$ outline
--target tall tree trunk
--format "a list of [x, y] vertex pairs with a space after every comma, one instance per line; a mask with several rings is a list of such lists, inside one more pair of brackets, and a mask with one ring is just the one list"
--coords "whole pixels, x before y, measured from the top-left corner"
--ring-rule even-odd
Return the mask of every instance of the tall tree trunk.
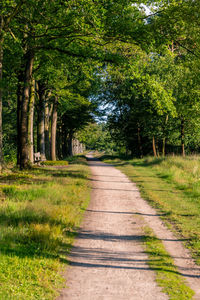
[[159, 148], [158, 144], [159, 146], [158, 141], [156, 138], [155, 144], [156, 148], [156, 153], [158, 158], [160, 156], [159, 149]]
[[69, 136], [68, 148], [68, 152], [70, 156], [73, 156], [73, 133], [74, 132], [70, 131]]
[[164, 158], [165, 154], [165, 148], [166, 144], [166, 140], [165, 136], [162, 140], [162, 155]]
[[39, 126], [40, 120], [39, 111], [37, 107], [37, 152], [40, 152], [40, 141], [39, 130]]
[[155, 138], [153, 135], [152, 144], [154, 157], [157, 157], [156, 149]]
[[185, 157], [185, 150], [184, 135], [184, 128], [185, 130], [184, 126], [185, 124], [184, 123], [184, 119], [181, 119], [181, 142], [182, 156]]
[[68, 153], [66, 152], [68, 152], [67, 141], [67, 134], [66, 129], [64, 123], [62, 126], [62, 155], [64, 159], [66, 157]]
[[39, 151], [41, 155], [41, 160], [46, 160], [45, 151], [45, 87], [41, 84], [39, 84], [39, 92], [38, 90], [39, 97], [38, 114], [38, 135]]
[[137, 127], [137, 131], [138, 143], [139, 151], [139, 155], [142, 159], [143, 155], [143, 150], [141, 140], [140, 131], [140, 127], [138, 122]]
[[0, 172], [1, 172], [3, 165], [3, 138], [2, 121], [2, 98], [3, 94], [2, 89], [2, 83], [3, 73], [2, 75], [3, 69], [3, 40], [4, 42], [2, 29], [3, 27], [3, 20], [0, 16]]
[[58, 127], [57, 125], [57, 139], [56, 137], [57, 145], [57, 153], [58, 159], [63, 159], [62, 152], [62, 125], [61, 123]]
[[28, 151], [29, 159], [31, 163], [34, 163], [34, 154], [33, 143], [34, 145], [33, 136], [33, 130], [34, 112], [35, 94], [35, 81], [36, 80], [32, 79], [30, 90], [30, 97], [28, 113]]
[[21, 169], [25, 169], [29, 167], [28, 150], [28, 145], [27, 140], [28, 136], [27, 115], [28, 111], [29, 95], [29, 89], [30, 89], [32, 73], [34, 60], [34, 54], [32, 51], [28, 51], [26, 55], [26, 62], [25, 73], [24, 84], [23, 95], [21, 111], [21, 123], [20, 146], [21, 150], [20, 161], [20, 167]]
[[51, 128], [51, 158], [54, 162], [56, 159], [56, 138], [57, 122], [57, 105], [58, 99], [56, 96], [55, 101], [53, 107], [52, 117]]
[[[165, 154], [166, 142], [166, 137], [164, 137], [162, 141], [162, 155], [164, 158]], [[167, 115], [165, 120], [164, 135], [166, 131], [165, 130], [166, 130], [165, 126], [166, 127], [168, 120], [168, 115]]]
[[4, 162], [3, 157], [3, 138], [2, 119], [2, 98], [3, 94], [2, 89], [2, 83], [3, 73], [2, 75], [3, 69], [3, 49], [4, 37], [4, 33], [8, 31], [9, 24], [12, 19], [17, 15], [20, 9], [23, 4], [23, 1], [19, 1], [13, 9], [12, 13], [10, 13], [10, 15], [6, 17], [3, 17], [3, 14], [0, 13], [0, 172], [1, 170]]
[[48, 99], [49, 101], [49, 95], [45, 100], [45, 121], [44, 125], [45, 141], [45, 154], [47, 159], [49, 160], [50, 158], [50, 140], [49, 136], [50, 114]]
[[22, 104], [23, 84], [23, 74], [22, 67], [18, 74], [18, 78], [17, 95], [17, 165], [20, 166], [21, 154], [21, 144], [20, 140], [21, 136], [21, 118]]

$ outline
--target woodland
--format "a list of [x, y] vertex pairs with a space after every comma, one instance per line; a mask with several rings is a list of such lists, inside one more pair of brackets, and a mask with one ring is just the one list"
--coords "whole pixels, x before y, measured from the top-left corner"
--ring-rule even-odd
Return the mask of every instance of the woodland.
[[182, 155], [199, 152], [200, 140], [200, 31], [199, 23], [200, 2], [196, 0], [133, 1], [129, 0], [47, 0], [0, 0], [0, 164], [2, 169], [7, 161], [13, 161], [22, 169], [28, 169], [34, 161], [33, 152], [40, 152], [42, 159], [52, 160], [64, 159], [71, 154], [72, 138], [78, 138], [88, 149], [109, 150], [140, 157], [151, 154], [158, 156], [173, 153]]

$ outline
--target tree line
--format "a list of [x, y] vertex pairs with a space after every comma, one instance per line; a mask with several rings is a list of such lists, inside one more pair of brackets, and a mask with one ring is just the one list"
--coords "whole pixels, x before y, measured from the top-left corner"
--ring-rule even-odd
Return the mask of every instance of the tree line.
[[200, 63], [200, 46], [198, 21], [200, 14], [200, 3], [196, 1], [161, 1], [146, 18], [146, 38], [149, 42], [132, 45], [129, 50], [130, 60], [117, 68], [110, 65], [101, 75], [102, 79], [98, 94], [98, 101], [105, 104], [107, 112], [107, 127], [119, 151], [140, 157], [150, 154], [156, 156], [173, 153], [185, 155], [187, 153], [199, 153], [200, 145], [200, 77], [199, 67]]
[[[33, 147], [40, 151], [42, 156], [55, 160], [57, 151], [63, 157], [68, 152], [66, 143], [67, 135], [70, 144], [74, 132], [81, 127], [91, 119], [91, 113], [94, 109], [94, 105], [87, 99], [93, 80], [93, 75], [98, 64], [115, 61], [119, 55], [115, 52], [111, 46], [113, 42], [119, 40], [126, 35], [127, 37], [131, 35], [131, 27], [129, 23], [132, 17], [131, 1], [94, 1], [90, 0], [84, 1], [73, 0], [69, 1], [57, 0], [46, 1], [40, 0], [35, 1], [29, 0], [5, 0], [0, 5], [0, 120], [0, 148], [1, 166], [3, 162], [4, 140], [9, 140], [9, 123], [8, 112], [15, 120], [13, 139], [17, 145], [17, 161], [21, 168], [27, 168], [33, 160]], [[125, 35], [120, 27], [123, 20], [127, 30]], [[3, 110], [6, 122], [2, 124], [2, 102], [5, 103]], [[119, 11], [125, 11], [119, 19]], [[56, 151], [56, 141], [60, 149]], [[37, 135], [33, 132], [37, 126]], [[4, 135], [2, 130], [4, 126]]]
[[[119, 0], [114, 1], [76, 0], [65, 1], [61, 0], [6, 0], [0, 3], [0, 163], [2, 167], [8, 153], [17, 157], [17, 163], [21, 169], [29, 167], [33, 161], [33, 152], [39, 151], [44, 159], [63, 158], [71, 154], [71, 147], [74, 134], [94, 119], [94, 115], [100, 113], [102, 105], [106, 104], [108, 119], [107, 123], [113, 142], [135, 155], [144, 155], [152, 152], [156, 155], [161, 152], [172, 151], [181, 147], [182, 154], [185, 155], [185, 144], [189, 150], [198, 150], [199, 140], [199, 111], [199, 28], [198, 23], [200, 7], [198, 1], [141, 1]], [[153, 10], [147, 15], [144, 7], [145, 2]]]

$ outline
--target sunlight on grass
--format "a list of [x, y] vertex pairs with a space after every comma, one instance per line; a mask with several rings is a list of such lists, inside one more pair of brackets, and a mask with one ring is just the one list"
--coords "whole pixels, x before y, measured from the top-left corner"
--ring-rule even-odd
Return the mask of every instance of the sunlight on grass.
[[73, 159], [73, 163], [61, 168], [56, 166], [37, 167], [29, 171], [21, 173], [17, 171], [13, 173], [0, 176], [0, 273], [0, 280], [1, 284], [0, 295], [0, 299], [54, 299], [57, 294], [57, 290], [63, 286], [63, 280], [61, 272], [67, 263], [66, 256], [69, 252], [75, 235], [81, 221], [83, 213], [87, 206], [89, 201], [90, 188], [88, 182], [89, 170], [85, 163], [84, 157], [82, 157], [77, 159]]
[[169, 256], [160, 240], [156, 238], [153, 232], [148, 226], [144, 228], [145, 235], [143, 239], [145, 243], [146, 247], [145, 253], [146, 252], [149, 258], [148, 263], [151, 269], [153, 269], [156, 273], [156, 280], [161, 287], [163, 288], [163, 292], [165, 292], [169, 295], [169, 299], [180, 300], [189, 300], [193, 298], [194, 293], [185, 283], [184, 279], [179, 273], [177, 269], [174, 265], [173, 259]]
[[68, 161], [51, 161], [45, 160], [47, 161], [43, 161], [39, 164], [46, 166], [67, 166], [68, 165]]

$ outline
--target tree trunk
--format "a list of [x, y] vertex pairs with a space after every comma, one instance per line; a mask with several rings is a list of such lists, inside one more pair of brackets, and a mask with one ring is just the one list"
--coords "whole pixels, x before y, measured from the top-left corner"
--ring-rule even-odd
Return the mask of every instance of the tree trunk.
[[1, 172], [3, 165], [3, 139], [2, 122], [2, 98], [3, 94], [2, 89], [2, 81], [3, 75], [2, 77], [3, 67], [3, 36], [2, 29], [3, 25], [2, 21], [3, 22], [2, 18], [0, 18], [0, 172]]
[[21, 150], [20, 161], [20, 167], [21, 169], [25, 169], [29, 167], [28, 150], [28, 145], [27, 141], [28, 135], [27, 116], [28, 110], [29, 96], [29, 92], [31, 81], [33, 67], [34, 59], [34, 54], [32, 51], [28, 51], [26, 57], [26, 62], [25, 73], [24, 84], [23, 95], [21, 111], [21, 116], [20, 145]]
[[157, 138], [155, 144], [156, 148], [156, 151], [157, 157], [160, 157], [159, 148], [158, 144], [159, 146]]
[[[166, 137], [164, 137], [162, 143], [162, 155], [164, 158], [165, 154], [166, 142]], [[166, 127], [168, 120], [168, 114], [166, 117], [165, 123], [165, 127]], [[164, 128], [164, 135], [166, 131], [165, 132], [166, 128]]]
[[30, 99], [29, 103], [28, 120], [28, 153], [29, 159], [31, 163], [34, 163], [34, 159], [33, 138], [33, 130], [34, 112], [35, 94], [35, 81], [36, 80], [32, 79], [30, 90]]
[[181, 142], [182, 156], [185, 157], [185, 150], [184, 135], [184, 127], [185, 123], [184, 125], [184, 119], [181, 119]]
[[39, 89], [38, 93], [39, 97], [38, 114], [38, 151], [40, 152], [41, 156], [41, 160], [46, 160], [45, 151], [45, 89], [43, 85], [39, 83]]
[[155, 138], [153, 135], [152, 144], [154, 157], [157, 157], [156, 148], [155, 142]]
[[46, 100], [45, 98], [45, 121], [44, 125], [45, 141], [45, 154], [47, 159], [49, 160], [50, 158], [50, 144], [49, 131], [50, 117], [49, 102], [48, 104], [49, 96]]
[[68, 152], [70, 156], [73, 156], [73, 134], [70, 130], [69, 136], [69, 140], [68, 145], [69, 145], [68, 148]]
[[138, 143], [139, 151], [139, 155], [141, 159], [143, 156], [143, 150], [141, 140], [140, 131], [140, 127], [138, 122], [137, 131]]
[[67, 157], [68, 151], [67, 136], [66, 127], [65, 129], [65, 124], [63, 124], [62, 127], [62, 154], [63, 158]]
[[165, 154], [165, 148], [166, 142], [166, 138], [164, 137], [162, 141], [162, 155], [164, 158]]
[[58, 99], [56, 96], [55, 101], [53, 107], [52, 117], [51, 128], [51, 160], [55, 161], [56, 159], [56, 137], [57, 121], [57, 103]]
[[20, 166], [21, 154], [21, 144], [20, 140], [21, 134], [21, 123], [22, 99], [23, 88], [22, 86], [23, 78], [23, 74], [22, 69], [21, 69], [18, 74], [18, 78], [17, 95], [17, 165]]
[[59, 126], [57, 126], [57, 139], [56, 137], [57, 143], [57, 153], [58, 159], [63, 159], [62, 152], [62, 140], [63, 142], [62, 135], [62, 124]]

